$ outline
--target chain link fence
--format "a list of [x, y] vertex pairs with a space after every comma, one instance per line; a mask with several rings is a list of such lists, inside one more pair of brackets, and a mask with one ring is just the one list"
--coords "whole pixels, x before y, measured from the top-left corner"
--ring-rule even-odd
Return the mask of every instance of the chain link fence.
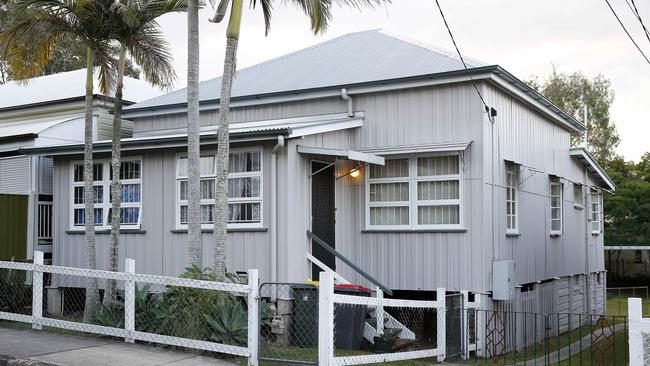
[[115, 272], [42, 265], [42, 257], [36, 264], [26, 263], [0, 262], [0, 319], [30, 323], [36, 328], [50, 327], [123, 338], [131, 342], [138, 341], [246, 357], [256, 357], [257, 343], [258, 314], [256, 305], [249, 307], [251, 300], [255, 305], [257, 294], [257, 271], [252, 270], [245, 279], [229, 273], [227, 282], [216, 282], [210, 274], [197, 268], [190, 268], [181, 278], [138, 274], [134, 273], [134, 262], [127, 259], [127, 272]]
[[291, 284], [265, 283], [260, 286], [260, 299], [259, 303], [260, 329], [259, 357], [261, 361], [265, 361], [286, 364], [317, 364], [318, 360], [318, 287], [307, 284]]

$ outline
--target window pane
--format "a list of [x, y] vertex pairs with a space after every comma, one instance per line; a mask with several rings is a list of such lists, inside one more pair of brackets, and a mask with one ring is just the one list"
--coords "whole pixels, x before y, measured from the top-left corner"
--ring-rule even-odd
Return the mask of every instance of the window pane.
[[233, 204], [228, 205], [229, 210], [228, 215], [228, 222], [232, 223], [253, 222], [260, 222], [260, 203], [237, 203]]
[[208, 179], [204, 180], [201, 180], [200, 183], [201, 199], [214, 199], [215, 193], [215, 180], [213, 179]]
[[[126, 161], [121, 163], [120, 172], [120, 180], [129, 179], [141, 179], [141, 161]], [[111, 175], [111, 180], [113, 176], [112, 168], [112, 164], [110, 167]]]
[[179, 182], [180, 200], [187, 200], [188, 198], [188, 182], [187, 180], [183, 180]]
[[579, 185], [574, 184], [573, 188], [574, 192], [574, 203], [577, 205], [581, 205], [583, 204], [582, 187]]
[[423, 225], [456, 225], [460, 223], [459, 209], [459, 205], [445, 205], [441, 206], [418, 206], [418, 224]]
[[188, 222], [188, 217], [187, 219], [188, 211], [188, 206], [184, 205], [183, 205], [181, 206], [180, 207], [180, 223], [183, 224], [187, 224]]
[[[200, 159], [200, 175], [203, 176], [210, 175], [214, 175], [215, 163], [215, 156], [202, 156]], [[188, 157], [182, 157], [178, 159], [178, 173], [177, 173], [179, 177], [188, 177]]]
[[409, 207], [370, 207], [370, 225], [409, 225]]
[[409, 161], [408, 157], [403, 159], [385, 159], [385, 166], [377, 165], [372, 165], [370, 172], [370, 178], [390, 178], [405, 177], [409, 177]]
[[417, 186], [418, 192], [418, 200], [434, 200], [457, 199], [459, 198], [459, 180], [449, 180], [447, 181], [441, 181], [419, 182]]
[[551, 207], [561, 207], [561, 198], [557, 196], [552, 196], [551, 199]]
[[551, 184], [551, 195], [555, 196], [559, 196], [562, 192], [562, 186], [559, 184]]
[[209, 223], [213, 223], [213, 217], [214, 205], [201, 205], [200, 208], [201, 222], [202, 224]]
[[248, 177], [244, 178], [229, 178], [228, 183], [228, 198], [241, 198], [260, 197], [260, 177]]
[[551, 229], [554, 231], [560, 231], [561, 229], [561, 220], [557, 219], [559, 220], [551, 220]]
[[560, 219], [561, 217], [561, 209], [559, 208], [552, 208], [551, 211], [551, 218], [554, 219]]
[[409, 183], [403, 182], [405, 183], [392, 183], [370, 184], [370, 201], [373, 202], [409, 201]]
[[[83, 186], [81, 187], [74, 187], [74, 196], [73, 200], [74, 204], [83, 204], [85, 203], [84, 194], [84, 188]], [[103, 186], [94, 186], [95, 198], [95, 203], [103, 203]]]
[[229, 173], [253, 172], [261, 170], [261, 155], [260, 151], [253, 151], [249, 152], [237, 153], [230, 154], [229, 159]]
[[417, 172], [418, 176], [452, 175], [459, 174], [459, 155], [453, 155], [451, 156], [445, 156], [423, 157], [417, 159]]
[[[74, 182], [84, 182], [84, 168], [83, 164], [78, 164], [74, 166], [73, 179]], [[97, 164], [93, 164], [93, 181], [103, 181], [103, 166], [102, 162]]]
[[[120, 223], [128, 225], [134, 225], [138, 223], [140, 208], [136, 207], [125, 207], [120, 209]], [[109, 208], [108, 219], [108, 223], [111, 224], [112, 222], [112, 208]]]
[[[77, 226], [81, 226], [85, 225], [85, 210], [83, 209], [74, 209], [73, 214], [74, 218], [74, 225]], [[95, 225], [101, 225], [103, 221], [103, 210], [100, 208], [95, 208], [94, 211], [94, 217]]]
[[141, 184], [124, 184], [122, 187], [122, 202], [128, 202], [130, 203], [141, 202]]
[[181, 157], [178, 161], [178, 169], [177, 173], [179, 177], [187, 177], [188, 175], [188, 159], [185, 157]]

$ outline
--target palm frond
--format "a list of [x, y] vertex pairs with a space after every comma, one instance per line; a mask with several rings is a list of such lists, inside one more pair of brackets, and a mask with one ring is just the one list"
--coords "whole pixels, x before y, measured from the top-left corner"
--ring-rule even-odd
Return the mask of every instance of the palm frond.
[[104, 41], [100, 42], [96, 42], [90, 46], [94, 56], [94, 61], [95, 67], [100, 71], [98, 76], [100, 92], [107, 95], [111, 93], [114, 89], [116, 78], [116, 72], [117, 68], [116, 61], [114, 57], [115, 52], [110, 42], [108, 41]]
[[176, 79], [176, 75], [173, 68], [173, 59], [168, 44], [164, 39], [162, 33], [155, 27], [147, 27], [133, 37], [127, 45], [129, 51], [137, 65], [141, 67], [146, 80], [153, 84], [166, 88], [170, 88]]
[[[264, 18], [265, 26], [265, 35], [269, 34], [271, 26], [271, 20], [273, 8], [272, 0], [259, 0], [262, 10]], [[251, 6], [254, 10], [257, 5], [257, 0], [251, 0]]]

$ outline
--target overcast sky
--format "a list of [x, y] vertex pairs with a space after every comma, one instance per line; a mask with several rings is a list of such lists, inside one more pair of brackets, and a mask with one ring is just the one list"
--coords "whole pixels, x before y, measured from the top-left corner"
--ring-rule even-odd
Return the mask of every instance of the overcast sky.
[[[650, 150], [650, 68], [620, 27], [604, 0], [557, 0], [535, 1], [509, 0], [440, 0], [442, 6], [462, 53], [490, 64], [498, 64], [523, 80], [535, 75], [545, 77], [551, 73], [554, 64], [560, 72], [569, 73], [579, 71], [591, 76], [601, 74], [611, 80], [616, 97], [611, 112], [622, 140], [617, 151], [627, 159], [638, 160], [643, 153]], [[238, 68], [245, 67], [351, 32], [378, 28], [441, 48], [452, 49], [452, 45], [433, 0], [393, 0], [393, 5], [373, 10], [336, 9], [333, 20], [326, 34], [315, 36], [310, 32], [308, 19], [294, 7], [285, 5], [286, 1], [277, 1], [270, 35], [265, 38], [261, 10], [245, 10], [238, 53]], [[221, 75], [225, 45], [225, 25], [208, 23], [213, 10], [208, 6], [200, 12], [201, 80]], [[178, 87], [186, 86], [186, 14], [175, 14], [163, 17], [160, 23], [172, 48], [178, 77]], [[609, 0], [648, 57], [650, 57], [650, 43], [643, 35], [640, 26], [623, 0]], [[646, 25], [650, 27], [650, 3], [642, 0], [636, 1]]]

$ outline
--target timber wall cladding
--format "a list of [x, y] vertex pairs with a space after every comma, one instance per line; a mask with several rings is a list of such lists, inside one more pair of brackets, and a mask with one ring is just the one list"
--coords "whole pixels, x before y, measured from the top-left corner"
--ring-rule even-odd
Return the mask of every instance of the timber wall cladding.
[[27, 222], [28, 196], [0, 194], [0, 260], [21, 259], [26, 259], [27, 243]]

